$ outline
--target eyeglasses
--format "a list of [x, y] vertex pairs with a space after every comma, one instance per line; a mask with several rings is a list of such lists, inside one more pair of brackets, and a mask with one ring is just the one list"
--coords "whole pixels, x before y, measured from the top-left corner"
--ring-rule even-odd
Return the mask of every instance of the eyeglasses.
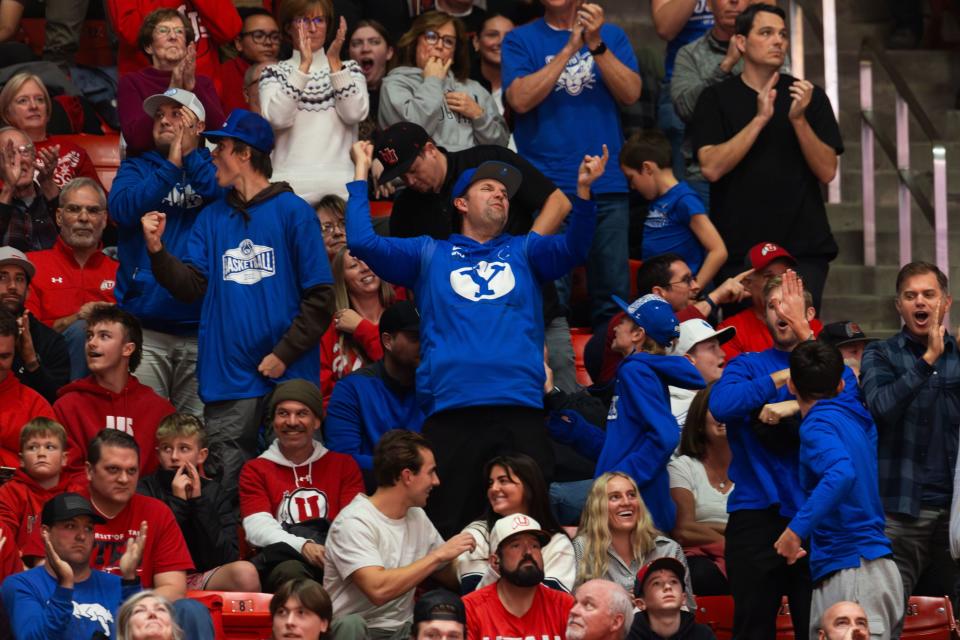
[[311, 26], [318, 28], [326, 24], [327, 20], [325, 16], [319, 16], [311, 18], [307, 17], [302, 17], [294, 19], [293, 22], [298, 25], [302, 25], [305, 29]]
[[339, 220], [335, 222], [331, 222], [321, 223], [321, 230], [324, 235], [328, 235], [332, 234], [336, 230], [345, 231], [345, 223]]
[[169, 35], [171, 32], [178, 36], [185, 36], [186, 31], [184, 27], [170, 27], [163, 25], [155, 27], [154, 33], [158, 35], [165, 36]]
[[434, 47], [439, 41], [442, 41], [443, 47], [447, 49], [454, 49], [457, 44], [457, 38], [454, 36], [442, 36], [435, 31], [430, 30], [423, 33], [423, 36], [427, 43]]
[[671, 286], [677, 284], [685, 284], [690, 287], [694, 283], [695, 279], [692, 274], [688, 274], [680, 279], [676, 281], [669, 282], [667, 286]]
[[275, 44], [281, 42], [281, 33], [278, 31], [267, 32], [262, 30], [253, 30], [255, 31], [241, 32], [239, 36], [250, 36], [255, 43], [260, 44], [272, 43]]
[[104, 207], [97, 205], [87, 205], [67, 204], [62, 207], [62, 210], [66, 213], [72, 215], [78, 215], [85, 210], [90, 215], [94, 216], [101, 215], [107, 211]]

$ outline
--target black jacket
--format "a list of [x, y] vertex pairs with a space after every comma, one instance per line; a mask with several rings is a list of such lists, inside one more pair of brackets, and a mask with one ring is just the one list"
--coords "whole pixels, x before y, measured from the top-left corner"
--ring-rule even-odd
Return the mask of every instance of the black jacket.
[[227, 494], [217, 482], [201, 478], [201, 497], [184, 500], [171, 494], [171, 485], [175, 472], [161, 469], [151, 475], [143, 478], [138, 483], [138, 493], [161, 500], [170, 507], [180, 527], [197, 571], [203, 572], [239, 559], [238, 540], [237, 536], [238, 516]]
[[646, 612], [636, 613], [627, 640], [716, 640], [716, 636], [709, 626], [695, 622], [695, 614], [681, 610], [681, 621], [677, 633], [667, 638], [657, 635], [650, 627], [649, 620]]
[[62, 335], [39, 321], [31, 314], [29, 318], [29, 328], [34, 347], [40, 362], [39, 368], [33, 372], [28, 371], [19, 355], [14, 356], [13, 370], [21, 382], [43, 396], [51, 405], [56, 401], [58, 390], [70, 381], [70, 359], [66, 341]]

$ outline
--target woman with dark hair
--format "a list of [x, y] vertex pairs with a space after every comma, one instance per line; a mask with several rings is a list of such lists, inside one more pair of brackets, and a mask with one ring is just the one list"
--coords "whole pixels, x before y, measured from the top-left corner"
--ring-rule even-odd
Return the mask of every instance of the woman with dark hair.
[[321, 370], [321, 387], [325, 409], [336, 382], [346, 375], [384, 357], [379, 335], [379, 320], [384, 310], [395, 302], [395, 293], [392, 285], [382, 280], [361, 260], [352, 256], [345, 246], [336, 253], [331, 265], [336, 310], [332, 322], [320, 340]]
[[461, 586], [461, 592], [465, 594], [495, 582], [499, 577], [489, 565], [489, 533], [499, 518], [517, 514], [530, 516], [540, 524], [541, 528], [552, 536], [550, 542], [542, 548], [544, 568], [544, 585], [571, 593], [576, 576], [576, 567], [573, 546], [568, 536], [556, 520], [550, 508], [547, 487], [537, 462], [525, 454], [509, 454], [494, 458], [485, 465], [484, 476], [487, 480], [487, 494], [488, 504], [482, 517], [463, 528], [476, 539], [475, 550], [463, 553], [454, 563]]
[[370, 106], [368, 116], [360, 125], [359, 139], [371, 139], [377, 130], [380, 90], [382, 81], [387, 71], [387, 65], [393, 59], [395, 51], [387, 29], [379, 21], [366, 19], [358, 22], [349, 38], [348, 47], [349, 58], [357, 62], [366, 80]]
[[280, 640], [286, 638], [300, 638], [304, 640], [318, 640], [326, 634], [332, 619], [332, 604], [329, 596], [319, 583], [309, 579], [295, 579], [282, 584], [276, 591], [270, 603], [269, 608], [273, 623], [272, 640]]
[[399, 41], [397, 47], [397, 65], [384, 79], [382, 84], [379, 117], [380, 126], [385, 128], [402, 121], [413, 122], [423, 127], [437, 145], [451, 151], [458, 151], [480, 144], [506, 145], [509, 139], [507, 125], [490, 93], [474, 80], [469, 79], [470, 57], [466, 35], [461, 21], [441, 12], [431, 11], [420, 15]]
[[691, 579], [695, 592], [700, 595], [726, 595], [730, 593], [725, 573], [724, 556], [724, 535], [728, 516], [726, 506], [733, 484], [728, 475], [731, 452], [726, 435], [726, 426], [717, 421], [708, 410], [710, 394], [715, 383], [711, 382], [705, 389], [699, 391], [692, 401], [682, 433], [678, 457], [669, 463], [670, 493], [677, 510], [676, 525], [671, 535], [683, 546], [690, 567]]

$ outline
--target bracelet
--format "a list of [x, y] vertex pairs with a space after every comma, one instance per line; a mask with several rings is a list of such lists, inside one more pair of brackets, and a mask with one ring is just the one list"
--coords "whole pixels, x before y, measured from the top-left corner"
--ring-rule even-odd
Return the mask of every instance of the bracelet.
[[717, 303], [707, 295], [704, 298], [710, 307], [710, 314], [717, 312], [718, 307]]
[[608, 50], [607, 45], [602, 41], [596, 48], [590, 50], [590, 54], [594, 57], [600, 56]]

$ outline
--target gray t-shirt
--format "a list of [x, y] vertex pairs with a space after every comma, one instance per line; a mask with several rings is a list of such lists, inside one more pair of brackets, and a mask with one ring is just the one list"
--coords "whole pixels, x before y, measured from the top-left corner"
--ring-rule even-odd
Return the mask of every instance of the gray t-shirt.
[[407, 566], [422, 558], [444, 542], [421, 508], [410, 508], [403, 519], [391, 519], [378, 510], [365, 495], [359, 494], [338, 515], [332, 524], [326, 542], [323, 586], [331, 597], [334, 613], [337, 618], [354, 613], [361, 615], [370, 629], [397, 630], [412, 618], [414, 589], [380, 606], [374, 605], [351, 579], [354, 572], [364, 567], [380, 567], [394, 569]]

